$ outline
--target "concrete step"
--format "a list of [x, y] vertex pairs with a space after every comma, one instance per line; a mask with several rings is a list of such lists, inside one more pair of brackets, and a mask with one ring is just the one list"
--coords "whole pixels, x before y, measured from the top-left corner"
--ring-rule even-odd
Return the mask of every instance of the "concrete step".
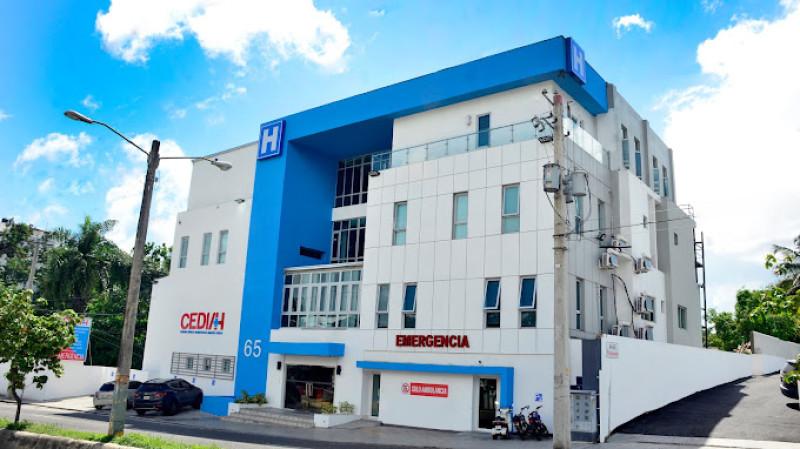
[[251, 408], [247, 409], [243, 409], [238, 412], [221, 419], [228, 421], [246, 423], [275, 425], [280, 426], [302, 428], [314, 428], [314, 422], [313, 414], [299, 413], [291, 410], [264, 408]]

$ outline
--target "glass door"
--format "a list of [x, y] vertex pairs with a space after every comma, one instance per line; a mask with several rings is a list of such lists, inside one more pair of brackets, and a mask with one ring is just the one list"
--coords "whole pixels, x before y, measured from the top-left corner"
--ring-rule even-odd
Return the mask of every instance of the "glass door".
[[497, 397], [497, 379], [485, 378], [479, 378], [479, 395], [478, 418], [478, 428], [491, 429], [493, 419], [496, 413], [495, 404]]
[[285, 407], [292, 409], [319, 412], [323, 407], [333, 405], [334, 395], [334, 368], [330, 367], [299, 365], [288, 365], [285, 396]]
[[379, 411], [380, 389], [380, 374], [373, 374], [372, 391], [371, 416], [375, 417], [379, 417]]

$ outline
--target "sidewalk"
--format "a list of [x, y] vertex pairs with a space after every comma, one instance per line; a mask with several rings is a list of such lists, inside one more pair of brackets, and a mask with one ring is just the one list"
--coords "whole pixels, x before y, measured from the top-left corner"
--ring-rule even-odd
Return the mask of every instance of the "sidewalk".
[[[234, 439], [203, 437], [199, 434], [218, 431], [222, 435], [249, 435], [275, 438], [285, 440], [280, 445], [288, 444], [302, 446], [312, 446], [324, 447], [326, 443], [337, 446], [357, 445], [449, 449], [488, 449], [494, 447], [543, 449], [552, 447], [552, 439], [537, 441], [533, 439], [521, 440], [515, 436], [508, 440], [492, 440], [491, 434], [482, 432], [459, 432], [377, 425], [374, 421], [362, 420], [331, 429], [300, 429], [253, 425], [223, 421], [218, 417], [194, 410], [185, 410], [173, 417], [148, 416], [143, 418], [132, 415], [128, 421], [134, 432], [145, 433], [179, 441], [208, 444], [212, 442], [224, 448], [247, 448], [268, 447], [260, 444], [247, 443]], [[594, 447], [598, 449], [679, 449], [800, 449], [800, 444], [794, 443], [724, 439], [718, 438], [691, 438], [618, 434], [611, 437], [608, 443], [596, 446], [585, 443], [573, 443], [573, 447], [587, 449]], [[34, 406], [94, 414], [101, 414], [92, 408], [91, 397], [84, 396], [56, 401], [29, 403]], [[172, 434], [137, 429], [138, 424], [158, 423], [181, 427], [183, 431]]]

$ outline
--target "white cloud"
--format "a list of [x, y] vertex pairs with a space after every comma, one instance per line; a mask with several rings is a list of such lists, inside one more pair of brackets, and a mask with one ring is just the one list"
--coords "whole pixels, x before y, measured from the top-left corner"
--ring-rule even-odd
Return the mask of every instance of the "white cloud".
[[87, 95], [81, 103], [87, 108], [91, 110], [91, 111], [95, 111], [100, 108], [101, 104], [94, 99], [92, 95]]
[[368, 15], [371, 17], [381, 17], [385, 15], [385, 9], [382, 9], [378, 10], [372, 10], [368, 11]]
[[702, 5], [706, 13], [707, 12], [713, 14], [719, 7], [723, 5], [723, 1], [721, 0], [702, 0]]
[[[721, 265], [734, 261], [744, 261], [760, 265], [773, 243], [789, 244], [800, 231], [800, 191], [797, 187], [797, 168], [800, 164], [800, 153], [796, 147], [800, 134], [796, 112], [800, 107], [800, 86], [796, 82], [796, 74], [800, 69], [800, 59], [786, 56], [786, 42], [800, 42], [800, 3], [784, 3], [783, 15], [771, 21], [750, 19], [738, 20], [698, 46], [697, 60], [708, 81], [699, 85], [666, 94], [659, 105], [667, 110], [665, 140], [674, 151], [679, 201], [693, 204], [698, 216], [698, 223], [707, 236], [707, 258]], [[736, 284], [741, 273], [731, 269], [727, 279], [717, 279], [718, 283]], [[763, 67], [775, 67], [768, 74]]]
[[81, 154], [81, 150], [92, 143], [93, 139], [88, 135], [82, 132], [78, 136], [68, 135], [57, 133], [52, 133], [44, 138], [38, 138], [28, 145], [18, 157], [14, 163], [14, 168], [41, 158], [54, 162], [66, 157], [68, 164], [77, 167], [83, 166], [91, 163], [91, 157], [86, 154]]
[[44, 181], [38, 186], [38, 191], [41, 193], [45, 193], [49, 191], [52, 187], [54, 182], [54, 178], [49, 178]]
[[174, 108], [169, 111], [169, 117], [174, 120], [177, 119], [181, 119], [185, 118], [187, 112], [186, 109], [178, 108]]
[[644, 29], [648, 34], [655, 22], [645, 20], [638, 14], [617, 17], [614, 19], [612, 24], [619, 39], [623, 32], [623, 27], [625, 32], [629, 31], [633, 27], [639, 27]]
[[11, 115], [6, 113], [2, 110], [0, 110], [0, 121], [2, 121], [11, 117], [13, 116]]
[[[195, 37], [206, 53], [213, 57], [224, 55], [240, 66], [245, 66], [253, 53], [265, 54], [267, 60], [271, 59], [270, 54], [277, 53], [284, 59], [299, 57], [337, 71], [342, 70], [344, 54], [350, 44], [349, 32], [330, 12], [316, 9], [311, 0], [274, 0], [266, 1], [230, 0], [226, 1], [200, 0], [167, 1], [159, 0], [113, 0], [107, 12], [99, 11], [95, 27], [101, 33], [105, 47], [113, 55], [131, 63], [147, 62], [149, 49], [163, 41], [181, 40], [189, 36]], [[251, 52], [252, 46], [268, 50], [265, 52]]]
[[78, 196], [89, 193], [93, 193], [95, 189], [92, 183], [88, 181], [82, 184], [78, 180], [73, 180], [67, 190], [70, 193], [76, 196]]
[[233, 99], [246, 94], [247, 90], [244, 86], [237, 86], [232, 83], [227, 83], [225, 90], [221, 96], [221, 101], [227, 101]]
[[[139, 151], [126, 144], [122, 147], [130, 159], [116, 168], [115, 182], [106, 194], [106, 218], [118, 220], [118, 223], [107, 236], [125, 250], [131, 250], [134, 244], [146, 168], [146, 156]], [[158, 181], [155, 185], [150, 214], [147, 241], [172, 244], [176, 214], [186, 208], [192, 167], [190, 160], [161, 160], [158, 171]], [[160, 156], [184, 156], [184, 152], [176, 142], [171, 140], [163, 140], [160, 147]], [[150, 143], [157, 136], [146, 134], [136, 136], [132, 140], [144, 148], [150, 148]]]
[[44, 209], [44, 215], [49, 217], [50, 216], [63, 215], [67, 213], [68, 209], [58, 204], [54, 204], [49, 206]]

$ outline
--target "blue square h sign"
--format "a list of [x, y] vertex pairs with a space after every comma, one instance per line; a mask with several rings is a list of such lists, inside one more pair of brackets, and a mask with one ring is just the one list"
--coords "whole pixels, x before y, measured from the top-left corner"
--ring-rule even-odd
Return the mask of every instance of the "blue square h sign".
[[285, 121], [281, 120], [268, 123], [262, 124], [260, 130], [260, 134], [258, 152], [258, 159], [260, 160], [280, 155], [282, 153]]

